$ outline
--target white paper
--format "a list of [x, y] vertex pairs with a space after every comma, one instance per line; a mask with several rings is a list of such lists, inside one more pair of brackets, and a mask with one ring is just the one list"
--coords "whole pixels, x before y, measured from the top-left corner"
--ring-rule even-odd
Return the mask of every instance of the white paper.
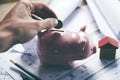
[[[71, 15], [69, 15], [69, 17], [64, 21], [64, 23], [63, 22], [64, 26], [63, 26], [63, 29], [66, 29], [71, 31], [79, 32], [81, 27], [86, 26], [87, 27], [87, 32], [92, 32], [92, 31], [94, 32], [94, 31], [98, 29], [96, 26], [91, 26], [91, 25], [95, 24], [95, 22], [94, 22], [94, 18], [92, 17], [92, 14], [90, 13], [89, 8], [87, 6], [82, 6], [81, 8], [78, 8]], [[96, 27], [95, 30], [94, 29], [93, 27]], [[91, 26], [91, 27], [87, 27], [87, 26]], [[90, 30], [91, 29], [91, 30]]]
[[120, 11], [119, 13], [120, 7], [120, 1], [118, 0], [94, 0], [94, 1], [99, 9], [104, 18], [109, 26], [109, 28], [111, 28], [113, 32], [117, 37], [120, 30]]
[[[99, 9], [95, 3], [95, 0], [87, 0], [88, 6], [89, 6], [91, 11], [93, 15], [100, 30], [105, 36], [109, 36], [117, 40], [117, 38], [113, 32], [110, 28], [110, 25], [108, 24], [99, 10]], [[101, 0], [99, 0], [99, 1], [100, 1]], [[100, 3], [100, 5], [101, 5], [101, 4]]]
[[80, 4], [81, 0], [53, 0], [49, 5], [49, 6], [55, 13], [58, 17], [58, 20], [59, 18], [62, 22], [63, 21], [76, 9], [74, 8], [78, 8], [76, 7]]

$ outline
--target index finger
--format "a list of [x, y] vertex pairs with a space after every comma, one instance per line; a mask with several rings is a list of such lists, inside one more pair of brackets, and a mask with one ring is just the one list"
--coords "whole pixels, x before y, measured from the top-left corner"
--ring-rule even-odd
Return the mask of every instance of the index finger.
[[34, 14], [44, 19], [47, 18], [57, 18], [56, 14], [46, 5], [39, 2], [33, 1], [32, 0], [33, 7], [34, 7], [32, 11], [32, 14]]

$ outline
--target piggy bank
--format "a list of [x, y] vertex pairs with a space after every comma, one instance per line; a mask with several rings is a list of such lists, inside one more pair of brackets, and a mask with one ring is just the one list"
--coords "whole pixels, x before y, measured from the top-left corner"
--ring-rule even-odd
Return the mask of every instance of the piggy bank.
[[86, 58], [95, 53], [96, 51], [96, 49], [91, 40], [88, 36], [84, 31], [74, 32], [73, 32], [66, 30], [50, 29], [52, 30], [47, 30], [43, 32], [39, 32], [38, 35], [38, 39], [37, 43], [38, 49], [37, 51], [41, 62], [43, 65], [64, 66], [72, 67], [73, 65], [73, 61], [77, 60], [81, 60]]

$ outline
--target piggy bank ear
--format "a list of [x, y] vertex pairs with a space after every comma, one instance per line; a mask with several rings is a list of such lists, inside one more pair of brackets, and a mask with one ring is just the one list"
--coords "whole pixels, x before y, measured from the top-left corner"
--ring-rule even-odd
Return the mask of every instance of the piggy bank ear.
[[84, 26], [80, 28], [80, 31], [85, 32], [86, 28], [86, 26]]

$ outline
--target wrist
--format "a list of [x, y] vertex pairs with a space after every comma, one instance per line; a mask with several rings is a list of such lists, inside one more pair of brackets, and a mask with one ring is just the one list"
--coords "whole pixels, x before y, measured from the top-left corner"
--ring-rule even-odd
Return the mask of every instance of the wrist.
[[6, 29], [8, 27], [6, 26], [10, 26], [6, 24], [7, 25], [1, 25], [0, 23], [0, 52], [3, 52], [7, 50], [11, 47], [12, 47], [14, 38], [13, 33]]

